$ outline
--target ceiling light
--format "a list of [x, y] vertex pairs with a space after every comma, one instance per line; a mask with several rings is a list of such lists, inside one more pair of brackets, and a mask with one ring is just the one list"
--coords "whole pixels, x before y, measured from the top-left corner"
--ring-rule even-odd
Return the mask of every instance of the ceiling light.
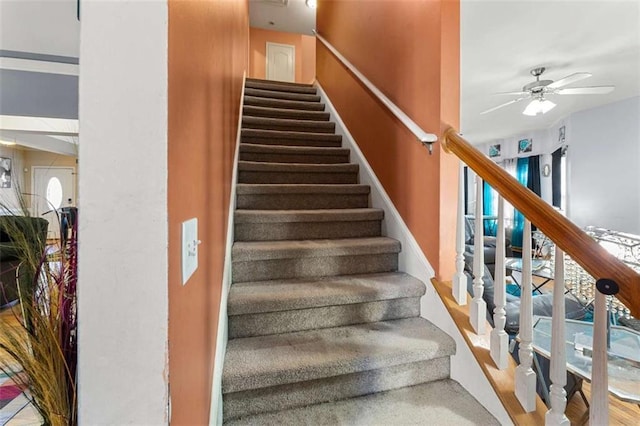
[[317, 5], [317, 0], [306, 0], [306, 6], [312, 9], [316, 9]]
[[535, 99], [529, 103], [529, 104], [523, 112], [524, 115], [535, 116], [541, 114], [545, 114], [556, 106], [556, 104], [548, 100], [544, 99]]
[[16, 143], [17, 142], [13, 141], [0, 140], [0, 143], [1, 145], [10, 146], [16, 145]]

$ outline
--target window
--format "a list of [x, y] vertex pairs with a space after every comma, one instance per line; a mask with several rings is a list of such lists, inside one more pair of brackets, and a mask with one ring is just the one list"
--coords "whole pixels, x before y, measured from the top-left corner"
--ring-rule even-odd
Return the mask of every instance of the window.
[[56, 210], [60, 208], [62, 204], [63, 193], [62, 189], [62, 185], [60, 181], [57, 177], [51, 177], [47, 183], [46, 194], [46, 199], [49, 204], [51, 208]]

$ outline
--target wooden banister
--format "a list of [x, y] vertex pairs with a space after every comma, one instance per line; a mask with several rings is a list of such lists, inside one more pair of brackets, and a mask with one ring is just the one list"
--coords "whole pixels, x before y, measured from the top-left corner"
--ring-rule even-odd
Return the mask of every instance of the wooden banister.
[[634, 317], [640, 318], [640, 275], [607, 251], [575, 224], [563, 216], [529, 189], [520, 184], [517, 180], [475, 148], [449, 126], [444, 132], [441, 143], [446, 152], [453, 153], [487, 182], [501, 195], [583, 268], [596, 279], [607, 278], [614, 280], [620, 287], [616, 297], [629, 308]]

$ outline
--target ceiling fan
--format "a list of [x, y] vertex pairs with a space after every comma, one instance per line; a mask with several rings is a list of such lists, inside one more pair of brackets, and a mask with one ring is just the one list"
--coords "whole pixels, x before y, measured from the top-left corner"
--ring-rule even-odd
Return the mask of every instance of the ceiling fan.
[[590, 94], [607, 94], [614, 90], [616, 86], [603, 86], [581, 87], [563, 88], [565, 86], [590, 77], [593, 75], [585, 72], [575, 73], [556, 81], [550, 80], [540, 80], [540, 76], [545, 72], [545, 67], [531, 69], [530, 73], [536, 78], [536, 80], [523, 86], [522, 91], [495, 93], [501, 95], [511, 95], [518, 96], [518, 98], [481, 112], [481, 115], [489, 113], [512, 104], [528, 99], [533, 98], [523, 112], [524, 115], [533, 116], [546, 113], [557, 105], [546, 98], [547, 95], [567, 95]]

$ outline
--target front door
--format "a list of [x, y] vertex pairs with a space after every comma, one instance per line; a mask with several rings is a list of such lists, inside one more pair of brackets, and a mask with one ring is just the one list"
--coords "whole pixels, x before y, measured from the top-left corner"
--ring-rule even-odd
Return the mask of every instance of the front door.
[[268, 80], [272, 80], [288, 82], [295, 82], [295, 46], [291, 45], [282, 44], [267, 42], [266, 67], [266, 77]]
[[60, 239], [60, 227], [58, 214], [56, 213], [60, 208], [65, 207], [75, 206], [75, 169], [71, 167], [39, 167], [35, 166], [33, 170], [32, 180], [33, 184], [32, 191], [32, 206], [34, 216], [46, 218], [49, 222], [48, 238]]

